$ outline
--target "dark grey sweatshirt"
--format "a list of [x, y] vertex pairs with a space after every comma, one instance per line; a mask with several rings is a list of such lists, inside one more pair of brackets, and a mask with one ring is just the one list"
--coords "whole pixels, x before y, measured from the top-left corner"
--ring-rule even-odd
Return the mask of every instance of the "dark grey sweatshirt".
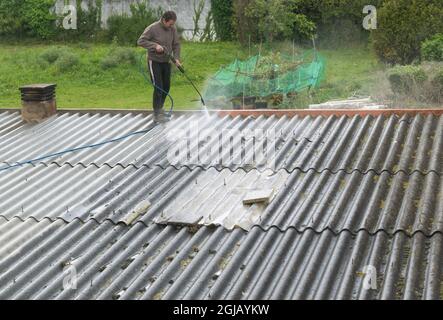
[[180, 42], [178, 33], [175, 27], [167, 28], [161, 21], [157, 21], [146, 28], [142, 35], [140, 37], [138, 41], [138, 45], [148, 50], [148, 55], [150, 60], [160, 62], [169, 62], [168, 57], [164, 53], [158, 54], [155, 49], [156, 45], [159, 44], [164, 47], [165, 47], [167, 51], [172, 53], [176, 59], [180, 59]]

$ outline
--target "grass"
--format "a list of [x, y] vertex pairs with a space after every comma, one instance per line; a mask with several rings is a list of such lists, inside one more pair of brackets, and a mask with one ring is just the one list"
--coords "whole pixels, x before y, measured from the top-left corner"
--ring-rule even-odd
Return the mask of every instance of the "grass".
[[[51, 45], [39, 44], [23, 45], [0, 44], [0, 108], [15, 108], [20, 107], [18, 87], [25, 84], [36, 83], [57, 83], [57, 101], [59, 108], [108, 108], [131, 109], [150, 109], [152, 102], [152, 88], [140, 75], [137, 64], [132, 62], [112, 63], [110, 68], [104, 68], [102, 62], [114, 52], [117, 48], [112, 45], [103, 44]], [[373, 53], [364, 46], [360, 45], [336, 50], [319, 50], [327, 59], [327, 68], [326, 77], [321, 87], [313, 93], [313, 97], [306, 100], [301, 98], [294, 104], [298, 107], [307, 107], [307, 103], [316, 103], [334, 99], [345, 98], [356, 92], [363, 94], [369, 93], [376, 80], [376, 73], [383, 68], [377, 61]], [[205, 80], [222, 66], [228, 64], [236, 58], [244, 59], [248, 56], [249, 50], [235, 43], [196, 43], [184, 42], [182, 48], [182, 60], [189, 75], [203, 91]], [[186, 80], [178, 71], [174, 69], [172, 83], [171, 95], [174, 97], [176, 109], [188, 109], [199, 108], [198, 97]], [[61, 47], [60, 51], [68, 52], [60, 62], [50, 63], [43, 58], [55, 47]], [[138, 48], [127, 48], [134, 52], [138, 60], [145, 50]], [[287, 49], [287, 44], [279, 44], [274, 50]], [[252, 54], [257, 53], [257, 47], [251, 49]]]
[[353, 94], [362, 95], [370, 95], [375, 93], [375, 89], [378, 89], [377, 83], [380, 71], [384, 69], [383, 65], [379, 63], [375, 55], [371, 49], [365, 46], [355, 46], [336, 50], [326, 50], [320, 52], [325, 56], [327, 65], [326, 67], [327, 71], [325, 80], [319, 89], [316, 94], [320, 101], [332, 99], [336, 96], [341, 99]]

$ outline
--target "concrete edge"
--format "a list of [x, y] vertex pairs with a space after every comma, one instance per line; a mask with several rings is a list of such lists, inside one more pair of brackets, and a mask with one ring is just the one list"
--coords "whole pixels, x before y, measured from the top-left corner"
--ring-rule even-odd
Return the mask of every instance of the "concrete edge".
[[[298, 116], [302, 117], [309, 116], [329, 116], [333, 115], [338, 116], [343, 116], [343, 115], [351, 117], [356, 115], [363, 116], [372, 115], [370, 116], [389, 115], [409, 115], [413, 116], [419, 114], [427, 114], [439, 116], [443, 114], [443, 106], [442, 108], [420, 109], [320, 109], [268, 109], [236, 110], [208, 110], [209, 114], [216, 114], [220, 116], [250, 116], [254, 117], [265, 116], [275, 116], [280, 117], [284, 116], [291, 117]], [[94, 109], [71, 108], [67, 109], [58, 109], [56, 113], [93, 113], [126, 114], [131, 113], [152, 114], [152, 110], [134, 109]], [[193, 113], [204, 113], [207, 111], [201, 110], [178, 110], [173, 113], [179, 115]], [[22, 108], [0, 108], [0, 112], [5, 111], [16, 112], [20, 112]]]

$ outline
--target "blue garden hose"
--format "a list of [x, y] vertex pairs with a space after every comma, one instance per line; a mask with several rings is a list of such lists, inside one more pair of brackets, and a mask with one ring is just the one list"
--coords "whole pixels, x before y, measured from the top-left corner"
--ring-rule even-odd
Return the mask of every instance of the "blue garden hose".
[[99, 147], [107, 144], [117, 142], [128, 138], [136, 135], [145, 134], [151, 131], [157, 124], [153, 124], [147, 129], [135, 132], [130, 133], [121, 137], [116, 138], [98, 143], [69, 149], [59, 152], [46, 155], [30, 160], [28, 160], [11, 165], [7, 165], [1, 168], [0, 167], [0, 172], [8, 170], [14, 168], [40, 161], [46, 159], [56, 157], [65, 154], [82, 150], [86, 149]]
[[[129, 133], [123, 136], [98, 143], [87, 145], [69, 149], [62, 151], [38, 157], [30, 160], [26, 160], [22, 162], [18, 162], [12, 165], [6, 165], [0, 168], [0, 172], [23, 166], [23, 165], [30, 164], [41, 161], [45, 159], [56, 157], [66, 154], [86, 149], [95, 148], [108, 144], [124, 140], [132, 136], [138, 135], [145, 134], [149, 132], [156, 127], [157, 123], [153, 123], [148, 129], [143, 130]], [[167, 115], [171, 115], [173, 110], [174, 105], [174, 101], [172, 97], [169, 93], [158, 87], [147, 77], [146, 73], [143, 68], [143, 65], [141, 61], [144, 55], [142, 54], [139, 61], [138, 65], [140, 73], [142, 74], [145, 80], [159, 90], [167, 94], [171, 101], [171, 107]]]

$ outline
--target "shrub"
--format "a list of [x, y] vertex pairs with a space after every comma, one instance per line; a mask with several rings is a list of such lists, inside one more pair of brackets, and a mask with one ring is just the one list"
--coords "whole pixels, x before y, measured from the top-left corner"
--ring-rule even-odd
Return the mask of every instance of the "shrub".
[[422, 41], [430, 36], [443, 31], [443, 8], [441, 5], [441, 0], [384, 0], [383, 5], [378, 11], [378, 28], [372, 32], [372, 36], [374, 47], [378, 56], [382, 61], [393, 64], [409, 64], [420, 57], [420, 49]]
[[224, 41], [228, 41], [233, 39], [234, 30], [233, 27], [233, 5], [232, 0], [211, 0], [211, 7], [214, 23], [215, 31], [217, 35], [217, 39]]
[[351, 43], [367, 43], [371, 33], [368, 30], [364, 29], [362, 23], [365, 16], [362, 9], [367, 5], [373, 5], [377, 8], [380, 8], [383, 0], [330, 0], [328, 1], [319, 1], [320, 21], [317, 17], [314, 21], [318, 24], [318, 35], [320, 45], [335, 48], [339, 48], [342, 46], [347, 46]]
[[79, 64], [79, 58], [73, 53], [69, 52], [65, 52], [64, 54], [60, 56], [54, 64], [56, 67], [58, 71], [63, 73], [71, 70], [71, 69]]
[[118, 48], [113, 51], [113, 56], [115, 56], [118, 62], [121, 63], [134, 65], [136, 62], [136, 54], [135, 50], [128, 48]]
[[50, 65], [55, 65], [56, 69], [60, 72], [66, 72], [70, 70], [75, 66], [79, 64], [80, 61], [76, 54], [64, 47], [51, 47], [43, 52], [40, 57], [44, 62]]
[[42, 58], [42, 59], [50, 64], [52, 64], [58, 60], [61, 56], [67, 53], [67, 49], [66, 48], [56, 47], [50, 47], [40, 54], [40, 58]]
[[443, 62], [427, 62], [419, 65], [396, 66], [388, 71], [387, 74], [390, 85], [394, 95], [389, 98], [396, 102], [396, 105], [403, 107], [406, 105], [416, 106], [423, 103], [427, 106], [431, 105], [435, 103], [439, 104], [443, 102]]
[[422, 88], [424, 83], [428, 79], [426, 72], [419, 66], [406, 65], [408, 66], [397, 66], [388, 71], [388, 78], [392, 89], [395, 94], [403, 95], [408, 93], [415, 92], [421, 88]]
[[55, 0], [0, 0], [0, 35], [15, 36], [35, 36], [42, 39], [52, 38], [56, 33], [56, 16], [52, 9], [55, 3]]
[[106, 70], [117, 67], [119, 64], [117, 60], [114, 56], [107, 56], [102, 60], [100, 64], [102, 69]]
[[107, 39], [111, 41], [115, 39], [120, 44], [128, 44], [135, 45], [139, 37], [143, 32], [146, 27], [159, 19], [161, 15], [161, 9], [159, 8], [155, 9], [150, 7], [150, 2], [148, 0], [130, 5], [131, 15], [119, 15], [111, 16], [108, 21]]
[[431, 38], [432, 39], [427, 40], [422, 43], [421, 51], [423, 59], [429, 61], [443, 61], [443, 34], [438, 34]]
[[137, 58], [137, 56], [135, 50], [128, 48], [118, 48], [111, 50], [111, 51], [101, 62], [101, 67], [106, 70], [107, 69], [114, 68], [120, 65], [125, 64], [133, 65], [136, 64]]
[[89, 50], [93, 47], [92, 46], [91, 43], [81, 42], [80, 42], [77, 44], [80, 49]]
[[82, 0], [76, 0], [77, 20], [77, 30], [68, 31], [73, 34], [75, 39], [80, 39], [89, 40], [95, 37], [101, 29], [101, 20], [102, 0], [87, 0], [87, 10], [84, 10], [82, 6]]
[[430, 97], [434, 102], [441, 103], [443, 102], [443, 67], [437, 71], [435, 76], [434, 77], [431, 82], [431, 88]]
[[439, 70], [436, 75], [432, 81], [437, 87], [441, 88], [440, 92], [441, 91], [443, 94], [443, 68]]
[[56, 33], [56, 25], [55, 27], [56, 15], [52, 11], [53, 7], [55, 4], [55, 0], [27, 0], [23, 2], [23, 9], [22, 13], [26, 23], [27, 28], [29, 28], [29, 34], [34, 34], [38, 37], [42, 39], [46, 39], [54, 37]]
[[[298, 6], [297, 12], [305, 15], [317, 25], [317, 32], [319, 41], [322, 46], [326, 45], [334, 48], [349, 45], [350, 42], [360, 42], [368, 40], [369, 32], [363, 28], [362, 24], [365, 14], [362, 12], [365, 5], [373, 5], [379, 9], [383, 0], [326, 0], [322, 1], [314, 0], [300, 0]], [[297, 34], [298, 38], [301, 36]]]
[[19, 35], [22, 31], [24, 22], [21, 13], [22, 0], [2, 0], [0, 3], [0, 35]]

